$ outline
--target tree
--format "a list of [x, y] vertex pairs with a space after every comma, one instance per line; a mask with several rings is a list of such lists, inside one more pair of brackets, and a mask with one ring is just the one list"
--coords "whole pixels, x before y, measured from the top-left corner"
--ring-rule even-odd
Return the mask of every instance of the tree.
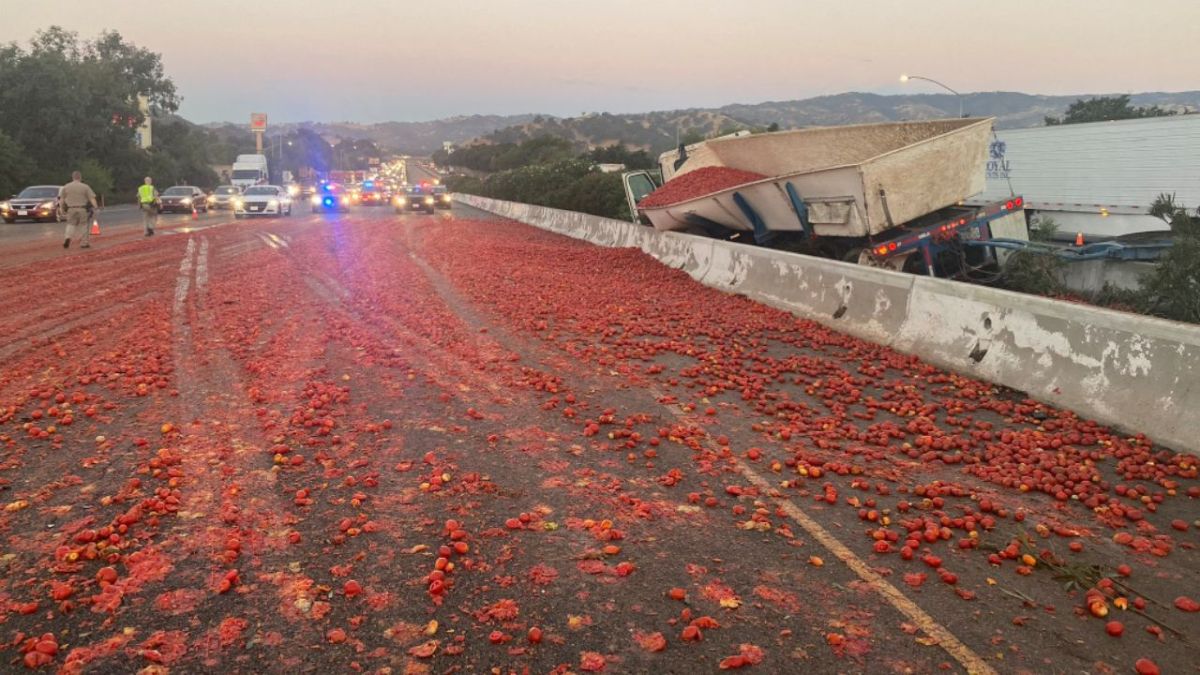
[[28, 163], [23, 182], [65, 183], [70, 172], [89, 158], [107, 167], [120, 187], [123, 180], [137, 173], [136, 165], [145, 165], [146, 157], [138, 155], [133, 143], [134, 132], [144, 119], [137, 97], [146, 96], [154, 112], [164, 113], [176, 110], [179, 102], [173, 82], [165, 76], [159, 55], [125, 42], [117, 32], [105, 32], [93, 41], [81, 41], [77, 34], [54, 26], [36, 33], [26, 49], [12, 42], [0, 48], [0, 129], [21, 148]]
[[112, 174], [107, 168], [97, 161], [89, 158], [82, 161], [79, 166], [83, 181], [89, 185], [99, 198], [108, 201], [113, 194], [114, 182]]
[[210, 138], [206, 131], [181, 119], [161, 120], [155, 128], [155, 144], [150, 151], [153, 169], [151, 174], [159, 185], [164, 186], [179, 184], [193, 185], [203, 188], [213, 188], [219, 179], [208, 162], [207, 149]]
[[0, 130], [0, 201], [24, 188], [27, 178], [31, 171], [31, 165], [27, 159], [23, 148], [4, 132]]
[[1127, 119], [1167, 116], [1174, 115], [1174, 112], [1162, 109], [1157, 106], [1145, 107], [1135, 107], [1131, 105], [1129, 94], [1113, 97], [1099, 97], [1087, 100], [1078, 99], [1068, 107], [1065, 116], [1060, 118], [1046, 116], [1044, 120], [1047, 126]]
[[702, 129], [690, 128], [681, 135], [678, 143], [686, 146], [702, 142], [708, 138]]
[[631, 151], [620, 143], [593, 149], [589, 154], [590, 159], [597, 163], [623, 164], [629, 170], [642, 169], [649, 169], [654, 167], [654, 161], [645, 150]]
[[1160, 259], [1153, 272], [1146, 276], [1140, 292], [1142, 303], [1151, 313], [1173, 320], [1200, 323], [1200, 207], [1192, 215], [1183, 207], [1176, 204], [1173, 195], [1159, 195], [1152, 205], [1150, 213], [1162, 219], [1170, 225], [1174, 242], [1172, 246]]

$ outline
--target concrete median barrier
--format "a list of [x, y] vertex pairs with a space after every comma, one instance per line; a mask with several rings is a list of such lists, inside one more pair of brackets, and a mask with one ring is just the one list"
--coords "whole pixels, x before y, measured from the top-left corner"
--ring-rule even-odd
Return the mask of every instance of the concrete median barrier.
[[1200, 451], [1200, 327], [951, 281], [910, 275], [673, 232], [661, 233], [644, 226], [572, 212], [464, 195], [454, 196], [461, 203], [537, 227], [604, 246], [638, 248], [667, 265], [683, 270], [704, 284], [746, 296], [873, 342], [887, 345], [940, 366], [1028, 393], [1032, 397], [1131, 432], [1145, 432], [1158, 442], [1180, 450]]

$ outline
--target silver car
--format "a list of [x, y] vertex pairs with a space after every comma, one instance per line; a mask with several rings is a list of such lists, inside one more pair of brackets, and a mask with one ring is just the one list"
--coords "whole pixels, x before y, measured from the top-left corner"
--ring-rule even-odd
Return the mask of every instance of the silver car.
[[217, 187], [207, 198], [208, 209], [217, 210], [234, 210], [234, 200], [242, 195], [242, 188], [232, 185], [223, 185]]

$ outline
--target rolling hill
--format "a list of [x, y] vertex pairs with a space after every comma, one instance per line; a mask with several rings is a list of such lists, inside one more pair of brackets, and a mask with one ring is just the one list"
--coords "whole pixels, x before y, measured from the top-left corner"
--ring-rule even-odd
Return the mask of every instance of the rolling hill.
[[[516, 142], [546, 134], [567, 139], [582, 149], [616, 143], [657, 152], [673, 147], [678, 137], [690, 134], [705, 136], [724, 130], [775, 125], [785, 128], [951, 117], [958, 116], [959, 98], [949, 94], [884, 95], [854, 92], [797, 100], [728, 105], [720, 107], [619, 114], [600, 113], [564, 118], [547, 115], [470, 115], [423, 122], [387, 122], [374, 124], [309, 122], [272, 125], [272, 131], [286, 131], [305, 126], [329, 138], [366, 138], [393, 152], [425, 156], [442, 147], [443, 142]], [[1015, 128], [1041, 125], [1045, 116], [1061, 115], [1073, 101], [1094, 95], [1047, 96], [1012, 92], [980, 92], [964, 94], [963, 107], [968, 116], [996, 116], [998, 128]], [[1139, 106], [1155, 105], [1180, 112], [1200, 112], [1200, 91], [1156, 92], [1132, 94], [1132, 104]]]

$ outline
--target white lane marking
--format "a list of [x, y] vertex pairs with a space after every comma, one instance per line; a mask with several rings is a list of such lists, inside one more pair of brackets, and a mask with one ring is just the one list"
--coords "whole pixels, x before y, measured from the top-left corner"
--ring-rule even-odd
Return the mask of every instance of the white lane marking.
[[289, 248], [289, 240], [281, 236], [277, 235], [273, 233], [267, 233], [267, 236], [273, 240], [282, 248]]
[[208, 260], [209, 242], [206, 237], [202, 237], [196, 268], [196, 289], [198, 293], [206, 286], [208, 279]]
[[260, 232], [256, 234], [266, 245], [275, 250], [278, 250], [280, 247], [274, 240], [267, 235]]
[[196, 250], [195, 239], [189, 238], [183, 259], [180, 264], [179, 273], [174, 298], [174, 312], [177, 319], [182, 312], [190, 284], [190, 277], [193, 266], [193, 257]]

